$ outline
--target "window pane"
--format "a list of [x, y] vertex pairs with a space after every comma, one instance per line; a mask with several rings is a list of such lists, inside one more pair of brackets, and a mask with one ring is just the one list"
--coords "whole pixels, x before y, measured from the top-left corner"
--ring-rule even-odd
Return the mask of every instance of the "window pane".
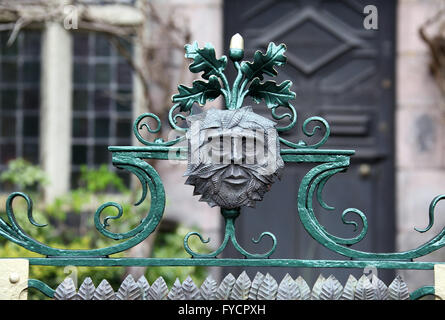
[[108, 150], [108, 146], [106, 145], [96, 145], [94, 149], [94, 163], [98, 165], [105, 164], [109, 164], [111, 160], [111, 154]]
[[23, 156], [26, 160], [31, 162], [34, 163], [38, 163], [39, 159], [39, 153], [38, 144], [36, 143], [25, 143], [23, 149]]
[[77, 62], [74, 68], [73, 73], [73, 82], [76, 84], [86, 84], [88, 83], [89, 75], [89, 64], [86, 62]]
[[23, 52], [25, 55], [29, 55], [34, 57], [40, 55], [41, 47], [40, 40], [41, 42], [40, 32], [34, 31], [29, 31], [23, 34], [24, 38], [24, 48]]
[[73, 145], [72, 150], [72, 163], [76, 165], [86, 164], [87, 162], [87, 146], [83, 145]]
[[16, 134], [15, 129], [16, 131], [16, 118], [13, 116], [2, 116], [1, 121], [1, 136], [7, 138], [14, 137]]
[[6, 163], [13, 159], [16, 158], [16, 148], [15, 144], [4, 144], [0, 145], [0, 159], [3, 165], [4, 164], [8, 164]]
[[118, 98], [116, 102], [116, 111], [121, 112], [131, 112], [132, 106], [132, 92], [129, 90], [119, 90], [117, 96]]
[[9, 83], [16, 82], [18, 78], [18, 70], [16, 62], [2, 62], [1, 65], [1, 79], [3, 83]]
[[118, 119], [117, 122], [116, 132], [116, 136], [119, 138], [127, 138], [131, 136], [132, 132], [132, 124], [131, 120], [122, 119]]
[[13, 110], [17, 109], [17, 91], [13, 89], [11, 90], [2, 90], [0, 94], [1, 94], [0, 107], [1, 110]]
[[88, 91], [86, 90], [77, 89], [73, 91], [73, 110], [76, 111], [82, 111], [87, 110], [88, 106]]
[[40, 63], [38, 62], [24, 62], [23, 67], [23, 78], [24, 82], [29, 83], [35, 83], [39, 82], [40, 78]]
[[88, 137], [88, 119], [86, 118], [74, 118], [73, 121], [73, 137]]
[[94, 109], [98, 111], [102, 111], [109, 110], [110, 108], [111, 98], [110, 100], [109, 91], [108, 93], [104, 90], [95, 90], [94, 95]]
[[35, 88], [32, 89], [24, 89], [23, 92], [23, 107], [24, 109], [33, 110], [37, 110], [39, 107], [39, 90]]
[[109, 56], [111, 52], [110, 48], [110, 44], [108, 40], [105, 36], [97, 34], [96, 33], [95, 52], [97, 56]]
[[102, 63], [100, 64], [96, 64], [95, 69], [95, 82], [99, 84], [105, 84], [109, 83], [110, 79], [110, 67], [108, 64], [104, 64]]
[[1, 32], [1, 50], [2, 56], [8, 56], [8, 57], [12, 56], [16, 56], [18, 53], [18, 43], [19, 42], [15, 41], [9, 46], [8, 47], [7, 42], [9, 38], [9, 32]]
[[118, 66], [118, 73], [117, 77], [118, 81], [118, 84], [123, 85], [131, 85], [132, 81], [132, 70], [130, 66], [126, 63], [119, 63]]
[[95, 119], [95, 138], [105, 138], [109, 136], [109, 119], [107, 118], [97, 118], [99, 119]]
[[73, 46], [74, 56], [77, 57], [84, 57], [88, 56], [89, 43], [89, 39], [88, 34], [79, 32], [75, 32], [77, 33], [73, 33]]
[[23, 135], [26, 137], [38, 137], [39, 135], [39, 116], [26, 116], [24, 117], [23, 126]]

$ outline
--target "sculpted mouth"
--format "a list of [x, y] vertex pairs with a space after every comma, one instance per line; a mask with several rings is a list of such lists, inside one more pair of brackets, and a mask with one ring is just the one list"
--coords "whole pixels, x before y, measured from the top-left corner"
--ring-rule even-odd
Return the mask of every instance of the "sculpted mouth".
[[242, 184], [244, 184], [248, 179], [245, 177], [228, 177], [224, 179], [224, 182], [231, 184], [237, 185]]

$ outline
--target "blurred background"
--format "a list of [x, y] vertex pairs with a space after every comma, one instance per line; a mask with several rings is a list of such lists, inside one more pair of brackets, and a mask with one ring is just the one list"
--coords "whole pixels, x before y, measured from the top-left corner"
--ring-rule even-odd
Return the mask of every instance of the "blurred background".
[[[0, 0], [0, 191], [4, 201], [10, 191], [23, 190], [33, 195], [37, 222], [50, 224], [46, 229], [25, 229], [41, 241], [57, 247], [90, 248], [107, 245], [107, 241], [94, 230], [92, 216], [99, 204], [111, 200], [128, 204], [123, 218], [112, 227], [123, 232], [141, 220], [149, 205], [133, 208], [131, 200], [139, 195], [140, 188], [130, 175], [113, 167], [107, 147], [113, 145], [140, 145], [132, 133], [133, 120], [143, 112], [155, 112], [165, 124], [159, 135], [166, 139], [168, 134], [167, 115], [178, 84], [190, 85], [197, 75], [188, 72], [183, 45], [197, 40], [201, 46], [210, 41], [219, 55], [227, 54], [230, 37], [239, 31], [245, 42], [245, 59], [251, 60], [256, 49], [265, 50], [270, 41], [287, 44], [288, 64], [279, 69], [278, 83], [289, 78], [298, 97], [294, 103], [298, 113], [298, 125], [285, 137], [298, 142], [304, 118], [320, 115], [331, 124], [331, 137], [325, 147], [356, 150], [349, 170], [332, 178], [323, 192], [325, 201], [337, 209], [332, 214], [318, 210], [317, 217], [328, 230], [339, 236], [353, 236], [352, 228], [341, 224], [339, 213], [352, 206], [367, 214], [369, 225], [368, 236], [354, 248], [374, 252], [404, 251], [417, 247], [436, 235], [445, 224], [445, 217], [438, 213], [432, 230], [422, 235], [413, 228], [424, 228], [428, 223], [428, 206], [434, 196], [445, 193], [445, 128], [445, 3], [441, 0], [244, 0], [122, 0], [118, 1], [76, 0]], [[299, 182], [311, 167], [288, 164], [282, 177], [255, 209], [245, 209], [237, 222], [237, 234], [241, 244], [252, 252], [263, 252], [271, 243], [254, 244], [249, 240], [265, 231], [273, 231], [279, 243], [272, 258], [343, 258], [320, 246], [308, 236], [298, 220], [296, 198]], [[163, 180], [167, 196], [165, 217], [157, 233], [125, 254], [133, 256], [187, 257], [181, 245], [183, 237], [189, 230], [197, 230], [211, 239], [209, 246], [218, 247], [223, 229], [219, 212], [192, 196], [193, 187], [184, 185], [185, 164], [157, 161], [152, 162]], [[172, 284], [177, 276], [182, 282], [189, 273], [198, 284], [209, 271], [217, 278], [231, 271], [236, 277], [243, 269], [165, 268], [78, 268], [79, 278], [107, 279], [118, 284], [129, 272], [137, 278], [144, 273], [150, 283], [161, 274]], [[281, 278], [286, 273], [302, 275], [311, 286], [319, 274], [334, 274], [343, 284], [349, 272], [359, 277], [365, 270], [269, 269], [247, 268], [251, 278], [259, 270]], [[71, 270], [31, 267], [30, 277], [47, 281], [54, 289]], [[434, 282], [432, 271], [400, 271], [411, 291]], [[5, 257], [30, 255], [15, 245], [1, 240], [0, 255]], [[378, 276], [388, 284], [394, 277], [394, 271], [378, 270]], [[445, 254], [440, 250], [420, 260], [444, 261]], [[255, 105], [255, 111], [270, 118], [267, 107]], [[240, 256], [232, 247], [227, 249], [223, 256]], [[196, 241], [195, 247], [202, 251], [211, 250]], [[233, 80], [235, 70], [229, 69], [229, 78]], [[217, 99], [212, 106], [222, 106]], [[437, 213], [445, 208], [439, 203]], [[363, 10], [371, 4], [372, 11]]]

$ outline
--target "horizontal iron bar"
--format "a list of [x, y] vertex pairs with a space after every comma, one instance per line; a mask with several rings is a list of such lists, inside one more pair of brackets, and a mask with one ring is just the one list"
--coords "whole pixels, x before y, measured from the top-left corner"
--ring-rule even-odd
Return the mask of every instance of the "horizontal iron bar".
[[[187, 147], [167, 146], [109, 146], [108, 150], [112, 152], [133, 152], [142, 153], [146, 152], [151, 153], [155, 152], [162, 153], [168, 152], [181, 151], [187, 153]], [[308, 148], [294, 149], [290, 149], [282, 148], [280, 152], [282, 154], [290, 154], [307, 155], [311, 154], [324, 155], [354, 155], [356, 150], [347, 150], [325, 149], [316, 149]]]
[[81, 258], [59, 257], [57, 258], [28, 258], [30, 265], [53, 266], [65, 266], [69, 265], [80, 266], [180, 266], [206, 266], [213, 267], [217, 266], [221, 267], [226, 266], [257, 267], [284, 267], [307, 268], [357, 268], [374, 267], [384, 269], [404, 269], [433, 270], [435, 264], [445, 264], [445, 262], [405, 261], [377, 260], [310, 260], [288, 259], [253, 259], [203, 258]]

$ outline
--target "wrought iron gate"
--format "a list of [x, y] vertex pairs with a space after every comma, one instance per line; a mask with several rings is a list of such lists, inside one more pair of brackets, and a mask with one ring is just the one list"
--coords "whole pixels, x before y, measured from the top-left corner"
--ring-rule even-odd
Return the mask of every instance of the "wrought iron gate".
[[[353, 227], [357, 233], [349, 237], [334, 234], [320, 223], [317, 207], [329, 211], [336, 210], [324, 198], [323, 189], [331, 177], [348, 169], [355, 150], [331, 149], [324, 147], [330, 137], [331, 127], [323, 117], [314, 116], [297, 121], [297, 111], [291, 103], [296, 97], [289, 79], [279, 83], [264, 78], [264, 76], [275, 77], [278, 73], [275, 67], [284, 66], [287, 60], [285, 45], [271, 42], [263, 52], [257, 50], [252, 61], [242, 61], [244, 54], [243, 38], [237, 33], [232, 39], [228, 57], [217, 57], [211, 44], [200, 47], [197, 42], [185, 45], [186, 58], [193, 60], [189, 67], [191, 72], [200, 73], [203, 79], [194, 81], [191, 87], [179, 85], [177, 94], [172, 97], [174, 104], [169, 113], [169, 124], [175, 133], [169, 141], [161, 138], [150, 141], [144, 137], [144, 130], [154, 134], [161, 129], [161, 120], [153, 113], [144, 113], [134, 121], [133, 132], [143, 146], [110, 146], [113, 165], [135, 174], [142, 186], [141, 198], [134, 205], [139, 206], [150, 195], [150, 208], [145, 218], [134, 229], [121, 233], [109, 231], [110, 224], [118, 222], [125, 213], [120, 203], [109, 202], [99, 206], [94, 215], [95, 228], [105, 237], [120, 241], [108, 247], [85, 250], [72, 250], [50, 247], [38, 241], [24, 231], [15, 219], [14, 204], [16, 198], [26, 199], [28, 221], [36, 227], [45, 227], [33, 218], [32, 199], [22, 192], [13, 192], [6, 201], [6, 219], [0, 219], [0, 235], [26, 249], [43, 256], [26, 258], [30, 265], [55, 266], [188, 266], [326, 268], [359, 268], [372, 267], [384, 269], [416, 269], [431, 270], [445, 263], [414, 260], [445, 246], [445, 227], [430, 240], [416, 248], [405, 252], [369, 252], [353, 246], [365, 238], [368, 230], [368, 220], [364, 212], [357, 208], [346, 208], [335, 215], [344, 227]], [[202, 195], [201, 200], [220, 207], [225, 224], [224, 239], [218, 248], [210, 253], [198, 252], [188, 244], [191, 237], [196, 237], [204, 243], [209, 242], [199, 232], [189, 232], [184, 239], [184, 248], [191, 258], [117, 258], [112, 255], [130, 249], [151, 235], [162, 219], [165, 205], [165, 194], [161, 178], [146, 159], [187, 161], [187, 183], [195, 186], [195, 194]], [[240, 233], [236, 229], [236, 220], [241, 215], [241, 206], [253, 206], [256, 201], [260, 201], [271, 187], [284, 165], [311, 165], [299, 184], [296, 196], [297, 216], [304, 229], [316, 242], [346, 259], [317, 259], [277, 258], [273, 256], [280, 243], [274, 234], [267, 231], [268, 225], [251, 241], [256, 245], [268, 237], [270, 246], [265, 250], [252, 250], [244, 248], [237, 240]], [[221, 95], [225, 100], [225, 110], [209, 109], [199, 112], [192, 108], [195, 103], [203, 104]], [[271, 119], [259, 115], [243, 104], [245, 96], [250, 96], [255, 102], [264, 101]], [[429, 211], [429, 225], [416, 231], [425, 232], [433, 227], [435, 206], [445, 195], [439, 195], [432, 200]], [[230, 242], [243, 258], [219, 257]], [[230, 59], [238, 73], [231, 85], [224, 73]], [[38, 279], [30, 279], [27, 285], [50, 294], [50, 289]], [[304, 138], [292, 141], [283, 133], [300, 127]], [[434, 288], [426, 287], [413, 294], [413, 298], [434, 293]], [[115, 215], [101, 216], [106, 208], [114, 209]], [[276, 222], [280, 223], [280, 212], [274, 212]], [[187, 120], [189, 127], [180, 126], [182, 120]], [[249, 141], [255, 141], [254, 148], [250, 149]], [[328, 286], [335, 287], [331, 277]], [[225, 141], [229, 142], [230, 148], [225, 149]], [[16, 277], [9, 278], [13, 284]]]

